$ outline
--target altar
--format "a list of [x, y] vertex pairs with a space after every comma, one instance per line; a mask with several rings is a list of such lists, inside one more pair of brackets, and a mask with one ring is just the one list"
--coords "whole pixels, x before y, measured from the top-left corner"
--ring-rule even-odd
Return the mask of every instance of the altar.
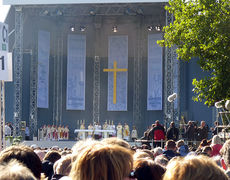
[[103, 138], [107, 138], [108, 137], [108, 133], [112, 133], [115, 131], [113, 130], [101, 130], [97, 129], [99, 130], [93, 129], [75, 129], [74, 132], [74, 134], [81, 132], [82, 134], [82, 140], [86, 139], [87, 135], [86, 137], [86, 133], [87, 133], [91, 132], [94, 137], [95, 132], [101, 133], [105, 133], [106, 136]]

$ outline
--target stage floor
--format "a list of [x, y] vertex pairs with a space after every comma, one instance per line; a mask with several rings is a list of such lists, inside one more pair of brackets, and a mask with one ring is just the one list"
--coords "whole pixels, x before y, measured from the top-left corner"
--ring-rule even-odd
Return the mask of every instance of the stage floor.
[[[54, 146], [58, 146], [59, 148], [63, 148], [67, 147], [68, 148], [72, 148], [73, 146], [77, 141], [24, 141], [21, 143], [27, 146], [30, 146], [34, 144], [35, 144], [39, 147], [44, 148], [50, 148]], [[138, 147], [140, 144], [141, 143], [130, 142], [128, 143], [132, 146], [136, 144]]]

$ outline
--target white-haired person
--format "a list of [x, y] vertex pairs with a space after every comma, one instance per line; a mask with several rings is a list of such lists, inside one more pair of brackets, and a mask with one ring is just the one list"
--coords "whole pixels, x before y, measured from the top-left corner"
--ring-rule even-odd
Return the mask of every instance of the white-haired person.
[[212, 151], [211, 156], [215, 156], [220, 155], [220, 149], [221, 149], [223, 145], [222, 146], [222, 141], [220, 137], [218, 135], [214, 135], [212, 139], [211, 143], [210, 147], [211, 145]]

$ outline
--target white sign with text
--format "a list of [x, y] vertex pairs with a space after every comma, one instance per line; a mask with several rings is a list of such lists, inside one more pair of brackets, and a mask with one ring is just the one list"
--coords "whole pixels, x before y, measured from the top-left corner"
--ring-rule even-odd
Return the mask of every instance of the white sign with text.
[[[8, 25], [0, 22], [0, 80], [8, 81], [12, 81], [12, 54], [9, 54], [8, 56]], [[11, 63], [9, 62], [11, 59]], [[10, 58], [7, 57], [10, 56]]]

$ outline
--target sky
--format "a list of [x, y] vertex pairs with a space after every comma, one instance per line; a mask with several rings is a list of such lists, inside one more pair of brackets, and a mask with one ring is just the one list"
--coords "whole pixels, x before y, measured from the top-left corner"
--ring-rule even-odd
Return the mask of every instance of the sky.
[[4, 22], [5, 19], [7, 15], [8, 11], [10, 7], [9, 5], [2, 5], [2, 0], [0, 0], [0, 22]]

